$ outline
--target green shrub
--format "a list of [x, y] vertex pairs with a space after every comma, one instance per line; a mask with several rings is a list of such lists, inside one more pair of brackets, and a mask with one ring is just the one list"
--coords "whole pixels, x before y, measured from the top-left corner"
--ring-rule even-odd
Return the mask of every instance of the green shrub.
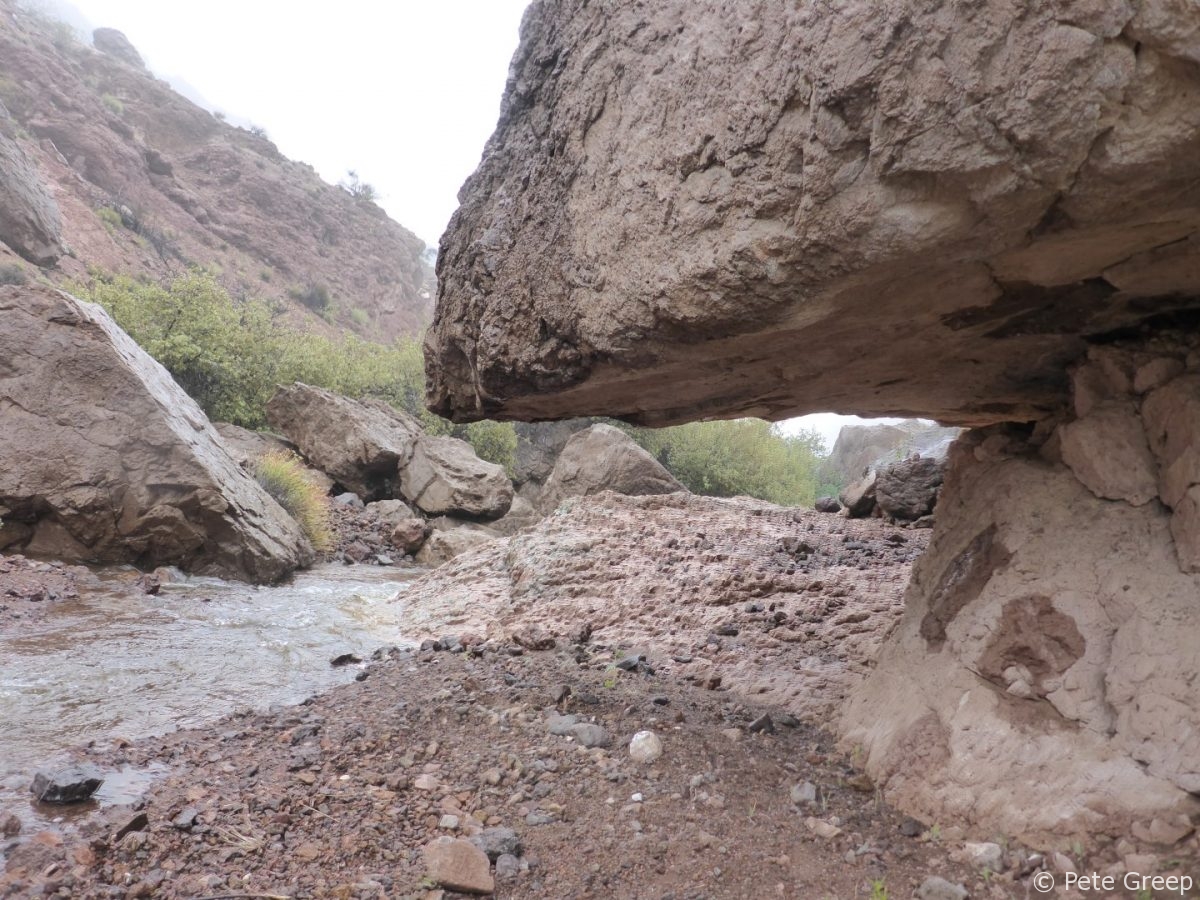
[[329, 502], [320, 486], [310, 480], [300, 460], [292, 453], [282, 450], [267, 452], [255, 464], [255, 476], [264, 489], [294, 518], [316, 551], [324, 552], [333, 548], [334, 540], [330, 522]]
[[18, 264], [7, 264], [0, 267], [0, 285], [24, 285], [28, 283], [28, 277], [23, 268]]
[[362, 308], [355, 307], [351, 309], [349, 315], [352, 322], [361, 328], [365, 328], [369, 326], [371, 322], [369, 314]]
[[96, 210], [96, 215], [111, 233], [118, 227], [123, 227], [123, 220], [121, 214], [113, 207], [105, 206]]
[[312, 311], [323, 314], [328, 311], [332, 303], [332, 296], [327, 286], [319, 283], [312, 283], [306, 286], [298, 286], [291, 289], [288, 293], [291, 298], [300, 302]]
[[740, 419], [731, 421], [698, 422], [661, 429], [626, 428], [634, 439], [659, 460], [681, 482], [693, 492], [713, 496], [727, 497], [745, 495], [787, 506], [812, 505], [817, 495], [820, 454], [823, 450], [821, 437], [812, 431], [786, 437], [777, 427], [759, 419]]
[[124, 105], [120, 99], [110, 93], [106, 93], [101, 96], [101, 101], [105, 108], [115, 115], [120, 116], [124, 114]]

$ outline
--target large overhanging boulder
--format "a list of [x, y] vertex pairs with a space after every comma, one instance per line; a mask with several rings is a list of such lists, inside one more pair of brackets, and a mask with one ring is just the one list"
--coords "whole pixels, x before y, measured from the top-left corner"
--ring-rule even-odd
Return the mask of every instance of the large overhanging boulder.
[[0, 241], [24, 258], [36, 264], [46, 266], [54, 264], [66, 251], [62, 236], [62, 224], [60, 210], [43, 181], [36, 167], [18, 143], [5, 135], [3, 126], [8, 117], [7, 111], [0, 102]]
[[673, 0], [642, 4], [541, 0], [527, 12], [496, 131], [441, 243], [438, 310], [427, 340], [430, 406], [448, 417], [534, 419], [605, 413], [655, 425], [709, 416], [755, 415], [775, 419], [815, 410], [926, 416], [968, 426], [1037, 418], [1066, 398], [1065, 364], [1081, 354], [1084, 340], [1200, 303], [1200, 30], [1190, 7], [1161, 0], [1134, 3], [782, 3]]
[[293, 519], [235, 462], [196, 403], [98, 307], [47, 288], [0, 287], [0, 519], [0, 546], [72, 561], [137, 563], [144, 566], [175, 565], [197, 572], [271, 582], [312, 561], [314, 553]]

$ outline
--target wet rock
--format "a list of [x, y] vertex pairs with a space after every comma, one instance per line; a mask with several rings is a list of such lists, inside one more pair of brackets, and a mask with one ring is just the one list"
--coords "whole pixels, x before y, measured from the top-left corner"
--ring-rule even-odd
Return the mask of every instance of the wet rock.
[[361, 541], [352, 541], [343, 549], [343, 556], [346, 561], [353, 563], [362, 563], [372, 555], [372, 550], [368, 545]]
[[39, 266], [53, 265], [67, 250], [62, 235], [62, 222], [59, 208], [36, 166], [19, 144], [0, 132], [0, 240], [25, 259]]
[[917, 889], [914, 895], [917, 900], [967, 900], [970, 895], [968, 890], [960, 884], [954, 884], [938, 876], [928, 876]]
[[[5, 517], [31, 525], [25, 551], [64, 560], [135, 563], [142, 566], [177, 565], [193, 571], [259, 582], [274, 582], [315, 558], [297, 523], [235, 462], [197, 404], [102, 309], [48, 288], [0, 287], [0, 356], [8, 373], [0, 390], [0, 501]], [[70, 460], [70, 479], [53, 460]]]
[[663, 754], [663, 745], [661, 740], [653, 731], [644, 730], [636, 733], [630, 741], [629, 750], [630, 757], [636, 762], [642, 764], [648, 764], [657, 760]]
[[944, 461], [917, 457], [885, 467], [878, 473], [875, 490], [877, 504], [884, 514], [900, 521], [913, 521], [933, 512], [944, 478]]
[[20, 819], [13, 814], [10, 813], [0, 816], [0, 836], [7, 838], [15, 837], [22, 831], [22, 825]]
[[434, 883], [447, 889], [476, 894], [491, 894], [495, 888], [487, 855], [467, 840], [444, 836], [435, 839], [424, 847], [423, 854], [428, 876]]
[[830, 496], [824, 496], [816, 500], [814, 507], [818, 512], [827, 513], [839, 513], [842, 507], [837, 498]]
[[96, 792], [103, 783], [103, 779], [91, 773], [78, 769], [66, 769], [51, 774], [37, 773], [29, 789], [40, 802], [68, 804], [87, 800]]
[[362, 659], [353, 653], [343, 653], [331, 659], [330, 664], [334, 668], [361, 663]]
[[512, 485], [502, 467], [480, 459], [468, 443], [451, 437], [433, 437], [421, 434], [415, 442], [411, 455], [400, 468], [401, 488], [404, 497], [430, 516], [457, 515], [489, 519], [499, 518], [509, 511], [514, 495]]
[[414, 517], [398, 521], [392, 529], [390, 537], [392, 544], [405, 553], [411, 555], [416, 555], [423, 545], [430, 533], [430, 528], [423, 520]]

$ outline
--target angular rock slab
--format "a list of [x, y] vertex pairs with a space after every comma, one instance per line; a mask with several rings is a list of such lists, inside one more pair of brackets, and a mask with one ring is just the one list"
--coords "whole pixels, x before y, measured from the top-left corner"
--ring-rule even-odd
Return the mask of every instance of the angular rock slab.
[[0, 287], [0, 506], [7, 508], [3, 517], [32, 526], [24, 551], [70, 561], [124, 562], [147, 566], [174, 565], [188, 570], [262, 582], [275, 581], [313, 560], [313, 552], [294, 520], [235, 462], [198, 406], [101, 308], [52, 289]]
[[293, 441], [311, 464], [326, 473], [345, 489], [368, 501], [393, 498], [398, 482], [398, 468], [411, 458], [416, 440], [423, 432], [419, 423], [412, 417], [378, 400], [354, 400], [324, 389], [297, 382], [280, 388], [268, 403], [267, 416], [272, 426]]
[[56, 804], [68, 804], [86, 801], [102, 786], [104, 779], [92, 773], [77, 769], [68, 769], [49, 774], [38, 772], [33, 779], [30, 789], [38, 801]]
[[892, 802], [924, 821], [961, 821], [1037, 844], [1095, 834], [1122, 836], [1140, 823], [1200, 813], [1200, 757], [1194, 752], [1200, 728], [1200, 641], [1200, 575], [1181, 572], [1172, 539], [1170, 511], [1155, 502], [1138, 506], [1099, 498], [1065, 466], [1048, 464], [1033, 451], [991, 455], [981, 452], [983, 434], [971, 431], [952, 450], [932, 543], [915, 567], [902, 620], [884, 647], [874, 672], [853, 692], [837, 727], [846, 745], [865, 749], [868, 772]]
[[654, 495], [688, 491], [665, 467], [621, 430], [606, 424], [596, 424], [573, 435], [563, 449], [539, 499], [539, 506], [543, 513], [552, 512], [565, 498], [591, 495], [607, 490], [631, 496]]
[[426, 342], [430, 408], [455, 420], [613, 415], [653, 425], [734, 414], [776, 419], [817, 411], [928, 417], [960, 426], [1035, 420], [1066, 400], [1065, 364], [1081, 354], [1081, 336], [1109, 333], [1174, 308], [1200, 306], [1200, 105], [1194, 13], [1166, 0], [1129, 3], [924, 4], [915, 2], [839, 4], [665, 0], [645, 4], [567, 0], [530, 5], [496, 127], [440, 246], [437, 311]]
[[488, 894], [494, 892], [495, 886], [487, 853], [468, 840], [442, 836], [427, 844], [423, 850], [428, 876], [436, 885], [452, 890], [475, 894]]
[[[0, 240], [24, 258], [38, 265], [52, 265], [67, 251], [62, 236], [62, 222], [59, 208], [43, 181], [36, 167], [18, 143], [8, 138], [0, 130]], [[8, 114], [0, 103], [0, 119]]]
[[423, 434], [415, 443], [410, 457], [400, 470], [400, 488], [404, 497], [429, 515], [461, 515], [489, 519], [499, 518], [508, 512], [514, 497], [513, 486], [502, 467], [480, 459], [468, 443], [451, 437], [431, 437]]

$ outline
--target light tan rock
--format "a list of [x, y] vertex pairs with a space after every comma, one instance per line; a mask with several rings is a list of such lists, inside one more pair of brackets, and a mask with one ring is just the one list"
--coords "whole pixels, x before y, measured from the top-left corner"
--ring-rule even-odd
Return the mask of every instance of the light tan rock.
[[1152, 454], [1140, 419], [1131, 403], [1108, 402], [1095, 408], [1082, 418], [1064, 425], [1059, 430], [1061, 439], [1060, 450], [1062, 460], [1088, 489], [1101, 498], [1124, 501], [1139, 507], [1158, 496], [1155, 459]]
[[412, 417], [378, 400], [356, 401], [326, 390], [297, 382], [280, 388], [267, 404], [267, 416], [272, 426], [295, 443], [309, 462], [332, 477], [341, 488], [357, 494], [365, 501], [393, 498], [399, 479], [398, 468], [411, 458], [417, 438], [423, 433], [420, 424]]
[[1171, 528], [1180, 567], [1186, 572], [1200, 573], [1200, 484], [1190, 488], [1175, 508], [1171, 521]]
[[467, 442], [451, 437], [432, 437], [422, 434], [414, 443], [411, 455], [400, 467], [400, 488], [405, 498], [430, 516], [461, 515], [492, 519], [502, 517], [509, 510], [513, 497], [513, 485], [501, 466], [481, 460]]
[[1177, 378], [1147, 395], [1142, 406], [1142, 414], [1150, 444], [1158, 458], [1159, 470], [1159, 491], [1164, 503], [1174, 508], [1181, 503], [1185, 494], [1193, 485], [1200, 484], [1200, 373]]
[[565, 498], [591, 495], [606, 490], [633, 496], [673, 493], [687, 490], [653, 457], [619, 429], [607, 424], [597, 424], [573, 435], [563, 449], [539, 499], [541, 512], [552, 512]]
[[296, 524], [236, 462], [195, 402], [99, 308], [50, 289], [0, 287], [0, 505], [7, 508], [4, 518], [27, 526], [25, 550], [59, 559], [101, 562], [133, 562], [147, 566], [175, 565], [190, 571], [269, 583], [312, 561], [313, 552]]
[[419, 551], [425, 542], [430, 532], [429, 525], [419, 518], [408, 518], [396, 523], [390, 536], [391, 542], [404, 553], [414, 555]]
[[437, 412], [464, 420], [487, 416], [533, 420], [602, 413], [656, 425], [711, 416], [754, 415], [775, 419], [818, 410], [927, 417], [952, 425], [1036, 420], [1066, 400], [1065, 366], [1083, 352], [1081, 338], [1137, 325], [1172, 306], [1196, 306], [1200, 294], [1199, 71], [1194, 0], [988, 5], [986, 12], [913, 3], [805, 4], [669, 0], [640, 5], [566, 0], [530, 6], [500, 118], [439, 253], [438, 305], [428, 337], [429, 400]]
[[426, 845], [423, 852], [428, 877], [437, 885], [452, 890], [475, 894], [488, 894], [494, 892], [495, 886], [487, 854], [469, 841], [464, 839], [441, 836]]
[[971, 451], [974, 433], [952, 452], [939, 515], [929, 552], [918, 561], [906, 598], [906, 612], [870, 676], [852, 695], [838, 726], [846, 745], [864, 748], [868, 771], [892, 802], [929, 821], [965, 821], [1033, 841], [1092, 833], [1123, 835], [1132, 822], [1200, 812], [1200, 763], [1190, 745], [1200, 729], [1200, 697], [1191, 686], [1199, 669], [1200, 576], [1182, 573], [1176, 563], [1168, 512], [1156, 503], [1136, 506], [1100, 500], [1064, 468], [1047, 465], [1033, 455], [980, 463]]
[[437, 567], [463, 554], [476, 549], [495, 539], [494, 535], [468, 528], [460, 528], [453, 530], [436, 530], [429, 535], [415, 556], [415, 561], [421, 565]]
[[395, 525], [401, 522], [413, 519], [416, 515], [408, 505], [401, 500], [395, 499], [388, 499], [374, 502], [368, 505], [367, 509], [379, 520], [388, 524]]

